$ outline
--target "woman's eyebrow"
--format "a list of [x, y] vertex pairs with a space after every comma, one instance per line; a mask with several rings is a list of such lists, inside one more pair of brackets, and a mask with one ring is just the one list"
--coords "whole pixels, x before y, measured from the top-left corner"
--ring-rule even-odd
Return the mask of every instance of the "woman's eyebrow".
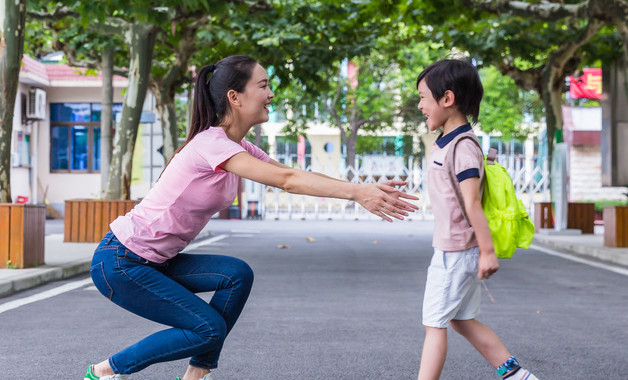
[[258, 80], [258, 84], [264, 82], [266, 82], [267, 84], [268, 80], [269, 79], [263, 79], [259, 81]]

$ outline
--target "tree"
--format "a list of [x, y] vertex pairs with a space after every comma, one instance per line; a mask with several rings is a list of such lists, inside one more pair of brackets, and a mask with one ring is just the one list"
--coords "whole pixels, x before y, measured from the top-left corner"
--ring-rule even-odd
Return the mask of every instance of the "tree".
[[[546, 2], [536, 3], [529, 3], [525, 1], [512, 1], [484, 2], [476, 0], [467, 0], [472, 7], [496, 13], [502, 12], [515, 16], [530, 18], [551, 22], [566, 20], [566, 24], [571, 26], [577, 25], [578, 21], [596, 22], [606, 25], [613, 25], [622, 44], [615, 45], [620, 49], [625, 74], [628, 72], [628, 0], [593, 0], [573, 1], [569, 3], [550, 3]], [[625, 90], [628, 96], [628, 75], [625, 75]], [[603, 42], [611, 46], [615, 44], [613, 39]], [[606, 55], [612, 49], [605, 50]], [[607, 55], [599, 58], [609, 58]]]
[[479, 70], [484, 90], [484, 95], [481, 103], [479, 120], [483, 131], [490, 134], [496, 132], [505, 140], [512, 138], [525, 139], [533, 130], [523, 128], [524, 119], [538, 120], [542, 110], [542, 105], [537, 96], [519, 88], [511, 78], [503, 75], [493, 66], [488, 66]]
[[[148, 85], [148, 80], [152, 64], [152, 56], [157, 35], [160, 30], [157, 26], [167, 18], [166, 9], [154, 6], [150, 1], [137, 1], [125, 6], [116, 0], [106, 1], [86, 4], [81, 2], [76, 2], [44, 4], [44, 12], [28, 12], [33, 17], [49, 21], [76, 19], [78, 23], [90, 32], [106, 35], [119, 36], [129, 48], [129, 58], [128, 73], [129, 83], [125, 95], [120, 123], [115, 135], [114, 144], [105, 199], [130, 199], [130, 184], [133, 152], [143, 105]], [[46, 9], [46, 5], [51, 9]]]
[[[347, 148], [346, 164], [353, 167], [355, 155], [357, 138], [360, 130], [374, 130], [391, 125], [394, 121], [395, 109], [387, 106], [395, 97], [395, 90], [390, 81], [384, 78], [393, 63], [386, 60], [387, 56], [377, 52], [376, 45], [383, 44], [394, 29], [401, 2], [393, 2], [389, 4], [352, 2], [342, 3], [319, 1], [315, 2], [298, 2], [279, 9], [287, 21], [283, 33], [279, 34], [264, 31], [259, 33], [260, 44], [277, 49], [279, 57], [285, 57], [287, 64], [276, 66], [274, 71], [277, 85], [276, 95], [281, 107], [289, 111], [289, 126], [285, 132], [295, 135], [303, 133], [308, 122], [313, 120], [316, 112], [320, 120], [338, 127], [343, 142]], [[352, 71], [347, 75], [343, 70], [346, 65]]]
[[[502, 74], [510, 76], [521, 89], [537, 91], [544, 104], [548, 143], [551, 148], [555, 134], [562, 129], [562, 115], [561, 106], [565, 78], [575, 71], [598, 34], [606, 23], [596, 16], [605, 5], [605, 1], [594, 0], [578, 2], [586, 5], [587, 12], [581, 7], [578, 14], [587, 16], [583, 18], [565, 18], [565, 11], [573, 5], [543, 2], [506, 1], [447, 0], [445, 5], [442, 1], [426, 1], [415, 4], [412, 19], [423, 27], [428, 38], [444, 41], [446, 45], [467, 52], [482, 66], [494, 65]], [[523, 17], [510, 7], [528, 9], [530, 17]], [[438, 11], [437, 6], [458, 10], [448, 14]], [[561, 7], [562, 16], [558, 17], [554, 10]]]
[[10, 158], [14, 108], [17, 91], [19, 74], [20, 69], [24, 43], [26, 11], [26, 0], [2, 0], [0, 4], [0, 22], [2, 26], [2, 36], [0, 40], [0, 87], [2, 91], [0, 98], [0, 203], [10, 203], [12, 199], [11, 194], [10, 173], [11, 165]]
[[[120, 53], [126, 50], [122, 39], [115, 35], [105, 35], [89, 28], [81, 17], [77, 22], [77, 17], [67, 17], [68, 8], [56, 8], [56, 14], [43, 14], [39, 12], [41, 8], [47, 6], [48, 3], [35, 0], [30, 2], [29, 18], [27, 20], [27, 28], [29, 32], [26, 36], [25, 51], [35, 57], [41, 57], [49, 53], [60, 51], [64, 52], [66, 61], [70, 66], [87, 68], [84, 74], [88, 75], [98, 70], [102, 73], [101, 126], [100, 153], [101, 189], [103, 195], [107, 188], [109, 176], [109, 169], [113, 146], [113, 74], [128, 76], [128, 57]], [[75, 8], [77, 14], [87, 15], [86, 11]]]

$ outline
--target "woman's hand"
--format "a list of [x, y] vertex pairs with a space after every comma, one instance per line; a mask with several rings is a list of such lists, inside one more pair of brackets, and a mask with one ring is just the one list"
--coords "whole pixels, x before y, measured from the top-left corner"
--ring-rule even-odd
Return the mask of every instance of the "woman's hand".
[[392, 222], [390, 216], [403, 221], [404, 216], [408, 216], [408, 211], [413, 212], [418, 210], [418, 206], [402, 200], [401, 198], [416, 200], [420, 198], [402, 192], [394, 187], [408, 184], [403, 181], [386, 181], [379, 183], [358, 185], [358, 190], [354, 200], [367, 210], [387, 221]]

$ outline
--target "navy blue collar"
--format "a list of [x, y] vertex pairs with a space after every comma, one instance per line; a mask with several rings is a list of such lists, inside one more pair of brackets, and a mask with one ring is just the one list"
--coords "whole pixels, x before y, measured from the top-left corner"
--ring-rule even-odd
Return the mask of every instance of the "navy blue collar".
[[442, 149], [458, 135], [472, 130], [471, 126], [468, 122], [467, 124], [461, 126], [446, 135], [443, 136], [443, 133], [440, 134], [436, 141], [436, 144]]

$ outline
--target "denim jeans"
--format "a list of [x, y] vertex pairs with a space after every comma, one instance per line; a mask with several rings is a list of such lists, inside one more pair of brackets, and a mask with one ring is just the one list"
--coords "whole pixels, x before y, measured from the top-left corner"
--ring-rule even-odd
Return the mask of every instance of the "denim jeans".
[[[110, 230], [96, 249], [90, 271], [94, 284], [101, 293], [119, 306], [144, 318], [172, 327], [155, 333], [110, 357], [109, 362], [114, 372], [120, 374], [136, 373], [151, 364], [191, 357], [190, 365], [207, 369], [216, 368], [223, 342], [239, 316], [246, 302], [253, 283], [253, 272], [245, 262], [233, 257], [214, 255], [186, 254], [182, 253], [161, 264], [151, 262], [136, 255], [119, 242]], [[209, 304], [193, 293], [215, 291]]]

